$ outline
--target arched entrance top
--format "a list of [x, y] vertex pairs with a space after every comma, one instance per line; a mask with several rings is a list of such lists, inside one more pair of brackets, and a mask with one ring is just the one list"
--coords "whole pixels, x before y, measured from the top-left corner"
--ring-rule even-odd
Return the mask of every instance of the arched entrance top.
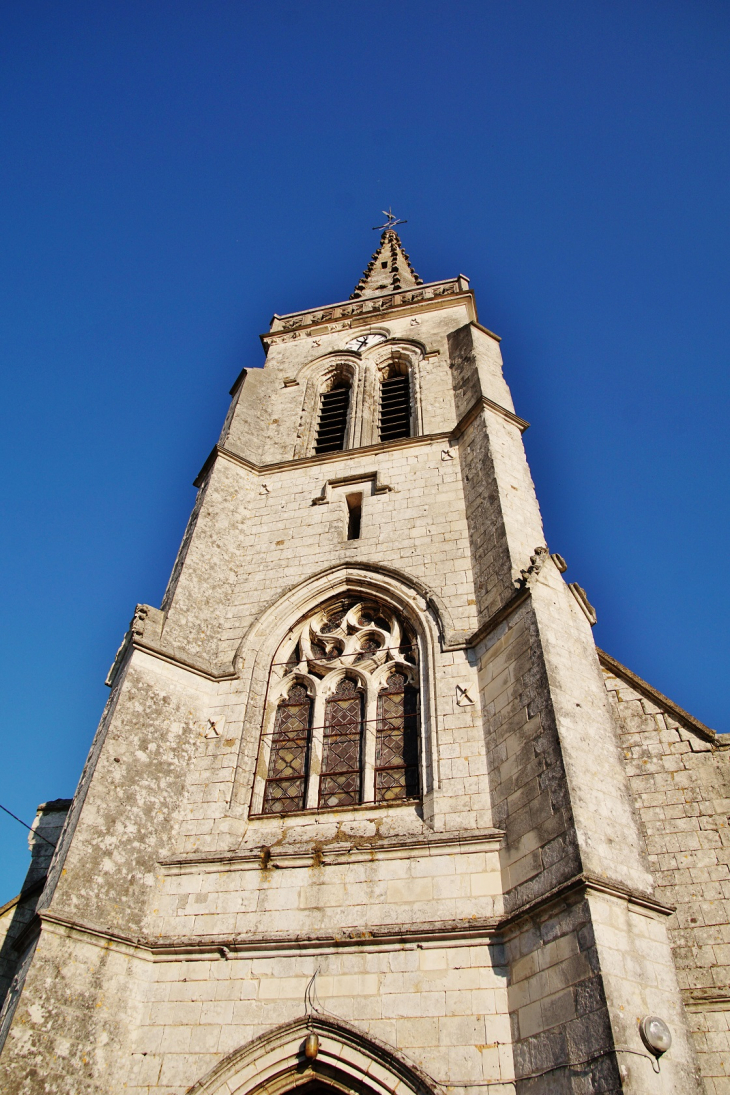
[[[406, 1061], [394, 1050], [376, 1039], [364, 1035], [350, 1024], [318, 1015], [308, 1015], [277, 1027], [232, 1052], [189, 1088], [187, 1095], [281, 1095], [288, 1091], [301, 1091], [301, 1095], [315, 1095], [315, 1088], [327, 1087], [331, 1091], [358, 1095], [437, 1095], [442, 1089], [413, 1064]], [[320, 1044], [317, 1058], [310, 1062], [304, 1057], [303, 1044], [311, 1030], [318, 1035]]]

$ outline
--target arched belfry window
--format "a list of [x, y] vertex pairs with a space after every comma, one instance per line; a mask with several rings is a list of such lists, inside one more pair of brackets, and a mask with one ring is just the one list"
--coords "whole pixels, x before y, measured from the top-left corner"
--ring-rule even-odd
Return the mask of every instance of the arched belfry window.
[[350, 385], [344, 380], [338, 380], [320, 396], [319, 416], [315, 444], [315, 455], [344, 450], [345, 445], [350, 399]]
[[380, 414], [379, 429], [381, 442], [389, 441], [409, 437], [411, 432], [411, 398], [408, 371], [403, 371], [397, 366], [391, 366], [382, 376], [380, 388]]
[[389, 604], [353, 596], [334, 597], [298, 623], [282, 643], [271, 667], [269, 694], [279, 698], [271, 701], [265, 714], [260, 754], [266, 775], [254, 788], [253, 813], [269, 814], [404, 802], [420, 795], [418, 649], [415, 632], [402, 615]]

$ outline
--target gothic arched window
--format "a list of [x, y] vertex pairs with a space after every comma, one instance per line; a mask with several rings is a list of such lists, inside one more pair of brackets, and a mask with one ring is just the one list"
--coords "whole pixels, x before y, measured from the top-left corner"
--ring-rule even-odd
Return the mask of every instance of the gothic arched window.
[[319, 418], [315, 443], [315, 455], [343, 450], [345, 446], [350, 398], [350, 385], [345, 381], [338, 381], [320, 396]]
[[379, 429], [381, 442], [409, 437], [411, 430], [411, 406], [409, 377], [407, 372], [402, 372], [395, 367], [391, 367], [381, 380], [380, 397], [380, 418]]
[[281, 698], [265, 715], [262, 746], [266, 775], [254, 790], [253, 812], [272, 814], [370, 804], [393, 804], [416, 798], [420, 794], [418, 648], [414, 631], [398, 611], [381, 602], [346, 595], [331, 599], [300, 621], [283, 641], [272, 664], [270, 685]]
[[263, 813], [286, 813], [304, 809], [309, 756], [311, 721], [311, 700], [304, 685], [295, 682], [288, 690], [288, 695], [280, 700], [277, 708], [264, 795]]

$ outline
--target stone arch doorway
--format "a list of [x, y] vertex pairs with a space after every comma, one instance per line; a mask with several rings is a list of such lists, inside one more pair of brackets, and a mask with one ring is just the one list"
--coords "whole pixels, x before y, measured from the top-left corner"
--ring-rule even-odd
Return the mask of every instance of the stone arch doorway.
[[[335, 1078], [328, 1075], [323, 1075], [316, 1072], [316, 1061], [297, 1082], [293, 1082], [286, 1090], [291, 1095], [353, 1095], [354, 1087], [338, 1082]], [[357, 1095], [367, 1095], [368, 1087], [364, 1084], [357, 1087]]]
[[[390, 1047], [342, 1021], [310, 1015], [278, 1026], [235, 1050], [189, 1088], [187, 1095], [359, 1095], [391, 1095], [397, 1089], [399, 1095], [437, 1095], [441, 1088], [420, 1070]], [[313, 1061], [304, 1056], [304, 1041], [312, 1031], [319, 1037], [319, 1052]]]

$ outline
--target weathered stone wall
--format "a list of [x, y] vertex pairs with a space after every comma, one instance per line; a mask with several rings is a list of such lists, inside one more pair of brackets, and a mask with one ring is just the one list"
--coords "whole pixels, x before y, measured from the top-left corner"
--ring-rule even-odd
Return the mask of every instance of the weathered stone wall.
[[[494, 405], [512, 412], [512, 402], [501, 372], [501, 357], [496, 341], [472, 324], [467, 324], [450, 335], [448, 342], [457, 417], [462, 424], [458, 440], [458, 452], [461, 465], [466, 519], [470, 541], [472, 570], [479, 624], [488, 619], [505, 604], [514, 593], [514, 583], [533, 551], [544, 543], [544, 535], [530, 474], [519, 437], [519, 420], [509, 421], [496, 411]], [[484, 399], [492, 402], [488, 409], [483, 405]]]
[[121, 1077], [128, 1077], [130, 1048], [139, 1022], [143, 983], [151, 971], [151, 964], [134, 957], [134, 948], [117, 943], [97, 933], [84, 933], [59, 923], [46, 923], [38, 941], [2, 1058], [0, 1089], [4, 1095], [97, 1095], [101, 1092], [117, 1095]]
[[652, 698], [608, 668], [604, 669], [606, 685], [619, 726], [626, 765], [646, 843], [650, 865], [660, 899], [677, 910], [667, 923], [676, 967], [707, 1090], [712, 1095], [730, 1091], [730, 902], [730, 756], [725, 745], [663, 706], [659, 697]]
[[164, 866], [149, 926], [164, 937], [232, 940], [252, 938], [261, 933], [281, 933], [288, 939], [315, 939], [323, 935], [409, 930], [418, 924], [423, 930], [463, 920], [493, 921], [502, 911], [497, 833], [456, 837], [425, 830], [412, 806], [390, 808], [346, 809], [323, 813], [318, 823], [310, 818], [264, 819], [250, 824], [245, 840], [235, 852], [224, 855], [188, 854]]
[[509, 974], [508, 993], [517, 1076], [535, 1076], [530, 1089], [538, 1095], [549, 1095], [554, 1091], [571, 1091], [574, 1080], [589, 1068], [594, 1090], [605, 1091], [621, 1090], [620, 1060], [613, 1052], [614, 1041], [593, 928], [589, 902], [579, 894], [571, 894], [534, 915], [522, 917], [505, 932]]
[[508, 911], [547, 893], [580, 872], [581, 865], [562, 756], [551, 712], [545, 709], [546, 681], [535, 653], [538, 644], [534, 619], [527, 602], [478, 646], [481, 699], [487, 731], [487, 764], [495, 825], [506, 832], [502, 855]]
[[[192, 1077], [202, 1076], [225, 1055], [276, 1025], [303, 1016], [305, 988], [316, 970], [316, 996], [328, 1014], [356, 1025], [363, 1033], [388, 1044], [433, 1076], [481, 1084], [511, 1077], [511, 1063], [502, 949], [484, 941], [461, 945], [390, 945], [374, 950], [351, 946], [320, 948], [309, 954], [243, 956], [161, 964], [144, 1002], [126, 1090], [135, 1095], [162, 1092], [185, 1092]], [[494, 1088], [501, 1095], [509, 1095], [514, 1086], [506, 1082]]]
[[[644, 914], [634, 915], [624, 893], [653, 915], [653, 884], [588, 621], [545, 549], [537, 551], [525, 566], [526, 545], [541, 546], [541, 525], [517, 425], [488, 406], [465, 427], [460, 447], [477, 596], [493, 623], [476, 649], [488, 750], [487, 768], [495, 823], [506, 831], [502, 853], [505, 908], [520, 929], [513, 942], [508, 932], [508, 961], [534, 970], [520, 987], [512, 979], [509, 991], [518, 1076], [532, 1076], [537, 1090], [551, 1091], [558, 1082], [570, 1084], [585, 1066], [608, 1091], [626, 1073], [636, 1091], [652, 1089], [653, 1072], [628, 1069], [616, 1047], [646, 1055], [637, 1031], [649, 997], [656, 1012], [670, 1017], [679, 1030], [671, 1067], [678, 1089], [696, 1090], [696, 1065], [686, 1035], [668, 941], [660, 910], [645, 944]], [[476, 354], [470, 328], [456, 333], [451, 340], [456, 384], [471, 397], [479, 391]], [[581, 956], [563, 966], [546, 957], [542, 922], [548, 918], [567, 955]], [[575, 907], [559, 908], [561, 888], [584, 896], [580, 924], [575, 922]], [[500, 627], [496, 614], [510, 603], [516, 605]], [[482, 492], [471, 485], [480, 468], [486, 483]], [[611, 901], [600, 893], [606, 884], [613, 893]], [[492, 542], [484, 530], [498, 529]], [[594, 992], [598, 976], [602, 993]]]
[[[443, 442], [425, 442], [397, 447], [374, 457], [350, 455], [313, 468], [292, 468], [266, 479], [268, 491], [253, 496], [251, 517], [240, 550], [239, 570], [221, 635], [221, 658], [231, 658], [250, 624], [267, 604], [309, 575], [341, 563], [389, 565], [422, 582], [448, 604], [454, 627], [468, 631], [476, 622], [469, 550], [458, 463], [442, 458]], [[361, 535], [357, 540], [346, 540], [347, 515], [345, 492], [363, 491]], [[326, 505], [313, 505], [329, 480], [360, 476], [361, 480], [333, 492]], [[379, 484], [390, 489], [376, 494]]]
[[[427, 345], [444, 345], [444, 351], [423, 364], [421, 380], [425, 435], [442, 432], [437, 438], [378, 446], [378, 453], [351, 451], [313, 460], [257, 470], [219, 458], [203, 486], [205, 493], [190, 542], [185, 549], [185, 565], [168, 599], [162, 644], [212, 665], [229, 664], [246, 629], [268, 603], [308, 575], [344, 560], [367, 561], [397, 566], [412, 577], [423, 579], [449, 606], [459, 628], [469, 632], [475, 625], [473, 582], [458, 455], [450, 452], [444, 434], [456, 424], [444, 335], [441, 330], [453, 310], [463, 320], [463, 308], [438, 312], [436, 332], [428, 328]], [[277, 420], [269, 429], [281, 427], [290, 447], [285, 451], [278, 442], [264, 452], [266, 459], [291, 459], [304, 386], [284, 387], [282, 378], [294, 373], [308, 346], [291, 342], [271, 350], [263, 379], [256, 378], [255, 399], [264, 381], [292, 405], [277, 403]], [[346, 540], [346, 492], [363, 490], [362, 528], [359, 540]], [[240, 451], [234, 442], [240, 422], [250, 424], [251, 406], [245, 396], [254, 373], [249, 373], [239, 396], [226, 445], [233, 452]], [[329, 481], [359, 476], [363, 480], [333, 492], [328, 505], [313, 505]]]
[[135, 936], [141, 929], [151, 889], [154, 884], [156, 860], [176, 847], [177, 835], [174, 822], [185, 787], [190, 760], [203, 726], [205, 683], [193, 676], [179, 672], [174, 683], [144, 669], [144, 656], [129, 663], [112, 720], [65, 859], [52, 903], [55, 914], [95, 925], [114, 928], [119, 934]]

